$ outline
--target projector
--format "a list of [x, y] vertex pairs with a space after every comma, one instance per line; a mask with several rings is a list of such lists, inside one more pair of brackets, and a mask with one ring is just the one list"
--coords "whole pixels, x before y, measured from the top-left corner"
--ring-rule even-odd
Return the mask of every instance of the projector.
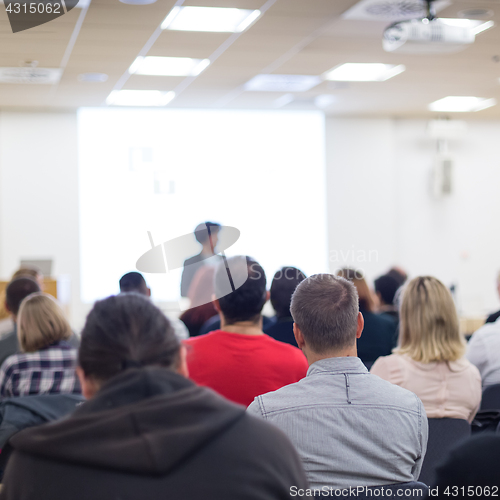
[[475, 35], [473, 31], [470, 27], [460, 26], [455, 26], [448, 24], [444, 20], [437, 18], [431, 19], [426, 18], [397, 22], [391, 25], [384, 31], [383, 46], [384, 50], [388, 52], [411, 53], [415, 54], [444, 53], [450, 53], [457, 52], [464, 49], [469, 45], [473, 43], [475, 39]]

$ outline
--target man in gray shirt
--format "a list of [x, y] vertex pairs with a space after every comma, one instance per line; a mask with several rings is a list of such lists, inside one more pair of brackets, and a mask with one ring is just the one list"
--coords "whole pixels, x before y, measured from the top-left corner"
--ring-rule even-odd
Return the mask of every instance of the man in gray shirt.
[[292, 298], [291, 309], [297, 343], [304, 353], [310, 366], [306, 377], [299, 382], [257, 397], [247, 410], [273, 423], [288, 435], [300, 455], [312, 489], [385, 485], [418, 480], [427, 445], [428, 429], [427, 418], [422, 403], [416, 395], [370, 374], [357, 356], [356, 339], [361, 336], [364, 322], [358, 306], [358, 297], [354, 285], [343, 278], [327, 274], [313, 275], [299, 284]]

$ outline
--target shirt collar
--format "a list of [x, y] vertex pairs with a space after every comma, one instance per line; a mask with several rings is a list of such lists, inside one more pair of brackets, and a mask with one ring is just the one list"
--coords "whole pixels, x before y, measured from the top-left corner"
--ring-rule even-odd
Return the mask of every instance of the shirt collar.
[[307, 376], [322, 373], [368, 373], [368, 370], [358, 357], [333, 357], [320, 360], [312, 364], [307, 371]]

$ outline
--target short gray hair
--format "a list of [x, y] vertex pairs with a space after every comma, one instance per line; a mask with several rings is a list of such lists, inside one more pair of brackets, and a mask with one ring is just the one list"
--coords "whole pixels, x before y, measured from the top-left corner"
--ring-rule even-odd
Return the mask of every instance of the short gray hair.
[[357, 292], [355, 286], [346, 279], [329, 274], [318, 274], [310, 277], [300, 283], [293, 294], [291, 304], [291, 313], [294, 321], [300, 329], [306, 341], [310, 346], [312, 350], [318, 353], [339, 350], [352, 346], [356, 341], [357, 321], [359, 309]]

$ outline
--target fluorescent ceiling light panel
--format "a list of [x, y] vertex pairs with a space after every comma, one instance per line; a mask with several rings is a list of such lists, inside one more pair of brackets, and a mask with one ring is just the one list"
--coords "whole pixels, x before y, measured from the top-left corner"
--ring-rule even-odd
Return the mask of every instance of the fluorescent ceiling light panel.
[[312, 88], [321, 83], [321, 78], [317, 76], [305, 75], [288, 75], [262, 74], [256, 76], [250, 80], [243, 86], [246, 91], [297, 92], [302, 92], [307, 91]]
[[325, 79], [333, 81], [350, 81], [354, 82], [383, 81], [387, 80], [405, 71], [405, 65], [396, 65], [376, 63], [346, 63], [332, 69], [325, 74]]
[[440, 23], [446, 25], [459, 27], [468, 28], [476, 35], [494, 26], [496, 24], [492, 21], [472, 20], [468, 19], [452, 18], [439, 18]]
[[232, 8], [206, 7], [185, 6], [183, 7], [174, 7], [167, 16], [161, 26], [162, 29], [186, 31], [213, 32], [241, 32], [248, 28], [262, 13], [258, 10], [252, 10]]
[[429, 110], [441, 112], [475, 112], [494, 106], [496, 103], [496, 99], [492, 99], [469, 96], [448, 96], [434, 102], [429, 105]]
[[129, 68], [129, 73], [141, 75], [166, 76], [198, 76], [210, 63], [210, 59], [196, 59], [181, 57], [163, 57], [149, 56], [147, 57], [138, 57]]
[[106, 100], [107, 105], [126, 106], [164, 106], [170, 102], [175, 96], [175, 92], [171, 91], [167, 92], [163, 92], [158, 90], [123, 90], [115, 91], [117, 90], [111, 92], [111, 93]]

